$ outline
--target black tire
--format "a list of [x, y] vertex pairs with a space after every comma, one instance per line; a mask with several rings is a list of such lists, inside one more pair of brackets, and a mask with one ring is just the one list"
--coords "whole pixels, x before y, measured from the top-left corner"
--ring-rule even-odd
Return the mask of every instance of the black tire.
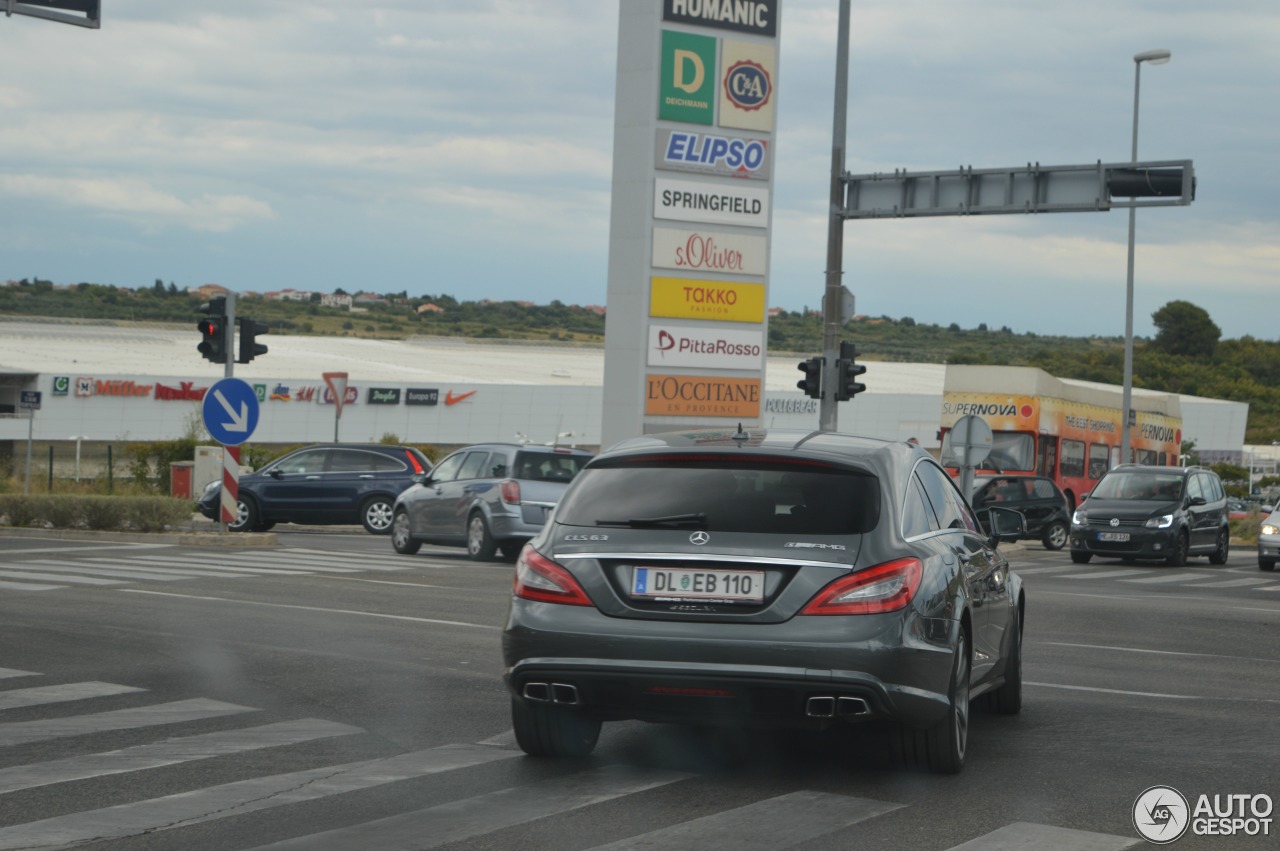
[[524, 546], [524, 542], [517, 542], [513, 543], [502, 543], [499, 548], [503, 558], [513, 561], [517, 559]]
[[254, 531], [261, 522], [256, 504], [249, 498], [242, 498], [237, 500], [237, 518], [226, 526], [230, 531], [237, 532]]
[[533, 703], [513, 697], [511, 703], [512, 722], [517, 744], [529, 756], [564, 757], [586, 757], [593, 751], [598, 739], [602, 725], [599, 720], [591, 719], [580, 712], [551, 705]]
[[1265, 571], [1274, 571], [1276, 563], [1274, 559], [1269, 559], [1259, 558], [1259, 569]]
[[1172, 549], [1169, 553], [1164, 562], [1166, 566], [1173, 567], [1181, 567], [1186, 566], [1189, 552], [1189, 538], [1188, 533], [1184, 530], [1180, 530], [1177, 535]]
[[385, 496], [377, 496], [367, 499], [360, 508], [360, 517], [362, 525], [369, 533], [377, 535], [385, 535], [390, 533], [393, 517], [394, 500]]
[[931, 727], [923, 730], [904, 726], [899, 729], [899, 740], [904, 761], [911, 767], [924, 768], [939, 774], [957, 774], [963, 769], [969, 724], [969, 706], [970, 664], [966, 634], [963, 628], [959, 632], [949, 688], [949, 703], [946, 715]]
[[1072, 550], [1071, 555], [1071, 559], [1073, 563], [1082, 564], [1086, 564], [1090, 562], [1093, 554], [1086, 552]]
[[396, 552], [405, 555], [415, 555], [421, 547], [421, 542], [413, 538], [410, 533], [410, 526], [406, 511], [400, 510], [395, 513], [390, 533], [393, 547]]
[[1214, 565], [1223, 565], [1227, 563], [1229, 554], [1230, 537], [1228, 529], [1220, 529], [1217, 545], [1215, 549], [1209, 556], [1209, 562]]
[[1015, 635], [1006, 661], [1003, 684], [987, 696], [989, 708], [997, 714], [1014, 715], [1020, 712], [1022, 705], [1022, 645], [1023, 633], [1021, 612], [1015, 614]]
[[471, 559], [479, 561], [492, 561], [497, 550], [497, 543], [492, 536], [483, 515], [479, 512], [475, 512], [468, 518], [466, 543], [468, 554]]
[[1053, 521], [1044, 527], [1042, 531], [1042, 544], [1047, 550], [1057, 551], [1063, 549], [1069, 538], [1069, 531], [1066, 524], [1061, 521]]

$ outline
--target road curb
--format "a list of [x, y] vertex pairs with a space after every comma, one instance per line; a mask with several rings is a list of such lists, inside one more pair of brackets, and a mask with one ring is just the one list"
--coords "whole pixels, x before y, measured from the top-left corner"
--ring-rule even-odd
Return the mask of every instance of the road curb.
[[46, 529], [22, 527], [0, 527], [0, 537], [7, 537], [135, 543], [169, 543], [186, 546], [243, 548], [259, 548], [274, 547], [279, 544], [275, 532], [253, 533], [237, 533], [201, 532], [188, 530], [150, 533], [142, 532], [120, 532], [97, 530]]

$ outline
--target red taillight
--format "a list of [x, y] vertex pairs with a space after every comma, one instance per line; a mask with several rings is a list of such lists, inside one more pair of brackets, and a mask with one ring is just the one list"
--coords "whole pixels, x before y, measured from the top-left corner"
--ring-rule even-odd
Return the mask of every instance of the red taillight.
[[518, 505], [521, 501], [521, 496], [519, 483], [517, 481], [508, 479], [501, 482], [499, 486], [501, 499], [505, 504]]
[[419, 474], [424, 472], [424, 469], [412, 451], [406, 450], [406, 455], [412, 467], [415, 474]]
[[906, 606], [918, 591], [922, 577], [922, 563], [913, 557], [888, 562], [844, 576], [828, 584], [807, 604], [800, 614], [807, 615], [838, 615], [869, 614], [896, 611]]
[[531, 545], [525, 545], [517, 561], [513, 588], [515, 596], [532, 601], [582, 606], [593, 605], [578, 582], [566, 569], [537, 552]]

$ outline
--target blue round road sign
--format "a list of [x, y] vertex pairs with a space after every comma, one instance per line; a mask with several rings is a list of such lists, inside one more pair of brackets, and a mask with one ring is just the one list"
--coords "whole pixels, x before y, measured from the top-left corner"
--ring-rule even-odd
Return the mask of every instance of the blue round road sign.
[[252, 387], [244, 381], [234, 378], [223, 378], [210, 387], [205, 395], [202, 407], [202, 414], [205, 427], [214, 440], [225, 446], [239, 445], [247, 441], [256, 428], [260, 413], [259, 403]]

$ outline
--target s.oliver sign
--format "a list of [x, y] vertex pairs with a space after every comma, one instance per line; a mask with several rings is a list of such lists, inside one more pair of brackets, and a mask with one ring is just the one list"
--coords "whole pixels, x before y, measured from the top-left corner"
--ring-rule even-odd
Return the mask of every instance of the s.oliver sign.
[[766, 275], [767, 240], [766, 236], [693, 229], [654, 227], [653, 232], [652, 266], [662, 268], [762, 276]]
[[759, 416], [761, 397], [761, 381], [757, 378], [740, 378], [651, 374], [646, 376], [645, 415], [657, 416], [741, 417], [752, 418]]
[[648, 362], [649, 366], [686, 367], [716, 369], [758, 370], [762, 367], [763, 330], [716, 329], [680, 327], [664, 324], [649, 326]]

